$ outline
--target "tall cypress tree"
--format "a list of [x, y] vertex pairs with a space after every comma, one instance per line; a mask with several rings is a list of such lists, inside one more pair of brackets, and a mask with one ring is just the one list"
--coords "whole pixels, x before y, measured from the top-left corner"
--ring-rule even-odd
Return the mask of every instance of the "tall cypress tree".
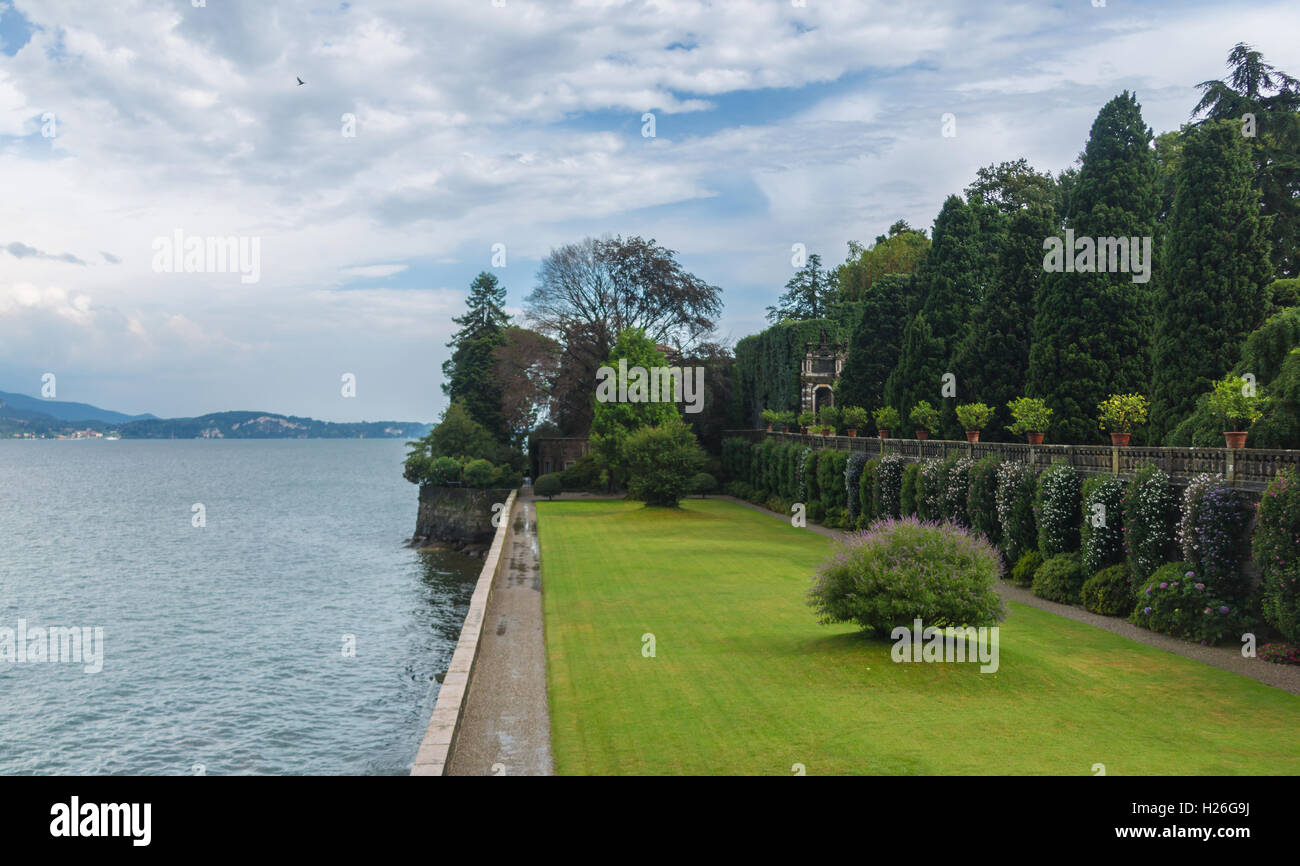
[[1043, 278], [1042, 255], [1043, 239], [1055, 231], [1056, 217], [1049, 199], [1027, 205], [1010, 216], [1008, 231], [997, 257], [996, 275], [973, 312], [970, 329], [958, 348], [954, 364], [957, 372], [959, 403], [982, 402], [994, 407], [995, 413], [987, 428], [985, 438], [991, 441], [1005, 441], [1010, 437], [1005, 428], [1011, 423], [1006, 403], [1024, 393], [1030, 353], [1030, 341], [1036, 291]]
[[442, 367], [444, 378], [442, 389], [451, 401], [461, 400], [472, 418], [504, 443], [510, 436], [501, 407], [502, 393], [493, 373], [494, 363], [493, 350], [505, 342], [504, 330], [511, 319], [504, 311], [506, 290], [490, 272], [481, 272], [471, 284], [467, 300], [467, 311], [463, 316], [453, 317], [452, 321], [461, 326], [447, 345], [454, 351]]
[[852, 335], [849, 350], [840, 379], [839, 399], [843, 405], [861, 407], [871, 411], [883, 406], [886, 381], [899, 359], [905, 326], [916, 309], [914, 276], [906, 274], [888, 274], [876, 278], [865, 292], [861, 317]]
[[[1150, 291], [1145, 284], [1134, 282], [1132, 273], [1078, 271], [1046, 274], [1037, 297], [1026, 390], [1030, 396], [1042, 397], [1054, 411], [1052, 437], [1057, 442], [1084, 443], [1101, 441], [1096, 417], [1098, 404], [1112, 393], [1144, 392], [1148, 381]], [[1144, 123], [1136, 97], [1126, 91], [1106, 104], [1094, 121], [1077, 176], [1069, 186], [1066, 224], [1077, 238], [1137, 238], [1140, 248], [1143, 238], [1153, 238], [1159, 201], [1155, 185], [1156, 168], [1151, 131]], [[1064, 252], [1078, 266], [1073, 249]]]
[[1266, 218], [1261, 218], [1249, 145], [1240, 133], [1239, 121], [1218, 121], [1190, 128], [1186, 133], [1166, 245], [1162, 251], [1154, 336], [1151, 429], [1153, 441], [1160, 441], [1194, 410], [1197, 397], [1205, 392], [1239, 360], [1244, 338], [1261, 324], [1265, 305], [1264, 286], [1271, 273]]
[[899, 410], [905, 421], [910, 409], [922, 399], [940, 408], [945, 428], [957, 426], [952, 414], [956, 399], [941, 399], [942, 376], [953, 371], [952, 356], [968, 325], [969, 314], [987, 279], [987, 255], [980, 243], [980, 214], [958, 195], [948, 197], [934, 224], [931, 249], [916, 275], [921, 301], [920, 310], [905, 328], [898, 364], [888, 378], [885, 389], [885, 402]]

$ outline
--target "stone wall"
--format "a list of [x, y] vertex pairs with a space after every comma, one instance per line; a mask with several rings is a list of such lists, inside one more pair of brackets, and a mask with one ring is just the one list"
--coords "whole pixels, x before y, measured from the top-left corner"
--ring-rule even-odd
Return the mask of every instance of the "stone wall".
[[485, 549], [492, 541], [497, 529], [493, 522], [493, 505], [506, 502], [511, 491], [507, 489], [486, 489], [421, 485], [416, 528], [410, 543], [415, 546], [442, 544], [471, 552], [475, 549]]

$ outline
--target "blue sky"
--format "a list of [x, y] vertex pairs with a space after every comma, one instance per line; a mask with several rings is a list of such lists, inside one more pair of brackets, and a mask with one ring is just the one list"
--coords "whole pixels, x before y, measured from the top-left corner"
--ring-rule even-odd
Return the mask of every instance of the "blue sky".
[[[829, 265], [843, 260], [849, 240], [869, 241], [899, 218], [928, 229], [945, 196], [961, 191], [981, 165], [1024, 157], [1041, 170], [1059, 171], [1074, 162], [1100, 105], [1123, 89], [1135, 90], [1157, 133], [1186, 121], [1201, 80], [1220, 76], [1231, 45], [1245, 40], [1293, 75], [1300, 71], [1300, 20], [1288, 2], [940, 2], [719, 2], [584, 0], [561, 2], [356, 3], [153, 0], [116, 2], [0, 0], [0, 169], [12, 207], [0, 210], [0, 389], [37, 394], [43, 373], [56, 373], [60, 398], [167, 416], [231, 409], [263, 409], [336, 420], [433, 420], [444, 406], [439, 371], [468, 283], [504, 243], [508, 266], [496, 270], [520, 316], [540, 261], [552, 247], [591, 235], [642, 233], [678, 251], [684, 264], [725, 291], [718, 336], [733, 341], [764, 326], [763, 313], [791, 274], [790, 245], [803, 242]], [[159, 273], [151, 245], [179, 228], [187, 235], [258, 238], [261, 279], [248, 285], [231, 273]], [[340, 397], [339, 378], [357, 376], [357, 397]], [[957, 137], [939, 134], [945, 111], [957, 115]], [[656, 116], [656, 137], [641, 136], [644, 112]], [[343, 114], [356, 116], [356, 137], [342, 135]]]

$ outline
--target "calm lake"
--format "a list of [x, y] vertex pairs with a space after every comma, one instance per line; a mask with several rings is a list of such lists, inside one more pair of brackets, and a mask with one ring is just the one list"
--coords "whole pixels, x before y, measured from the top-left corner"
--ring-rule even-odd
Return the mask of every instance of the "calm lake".
[[[435, 675], [446, 670], [481, 562], [452, 553], [421, 554], [402, 545], [414, 529], [418, 490], [401, 478], [402, 440], [8, 440], [0, 442], [0, 774], [401, 774], [408, 773], [436, 697]], [[21, 619], [26, 631], [56, 626], [103, 631], [102, 671], [86, 673], [87, 664], [43, 661], [34, 649], [18, 655]], [[10, 636], [10, 658], [3, 657], [6, 629]], [[196, 528], [198, 503], [206, 525]]]

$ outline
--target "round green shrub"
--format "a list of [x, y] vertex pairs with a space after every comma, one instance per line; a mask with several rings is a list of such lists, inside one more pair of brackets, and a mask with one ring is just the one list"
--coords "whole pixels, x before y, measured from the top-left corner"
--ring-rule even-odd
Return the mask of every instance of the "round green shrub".
[[704, 460], [692, 428], [675, 417], [657, 426], [645, 426], [628, 435], [622, 446], [622, 459], [628, 473], [628, 491], [651, 506], [676, 507], [681, 499], [690, 491], [690, 484]]
[[1016, 563], [1012, 570], [1011, 577], [1011, 582], [1017, 586], [1032, 587], [1035, 573], [1043, 563], [1043, 558], [1037, 550], [1033, 549], [1025, 552]]
[[493, 465], [488, 461], [481, 458], [467, 462], [462, 471], [462, 481], [468, 486], [478, 488], [491, 487], [493, 480]]
[[1080, 555], [1076, 552], [1059, 554], [1046, 559], [1035, 573], [1031, 589], [1034, 594], [1045, 599], [1067, 604], [1078, 604], [1085, 577], [1082, 567]]
[[880, 520], [866, 532], [849, 537], [830, 558], [822, 563], [807, 597], [822, 623], [852, 622], [886, 636], [894, 626], [911, 627], [918, 617], [927, 626], [991, 626], [1006, 615], [995, 585], [1003, 566], [996, 550], [982, 536], [951, 524], [922, 523], [914, 518]]
[[1080, 594], [1081, 602], [1084, 608], [1095, 613], [1108, 616], [1127, 616], [1133, 609], [1135, 597], [1133, 592], [1130, 573], [1126, 564], [1121, 563], [1103, 569], [1097, 572], [1083, 584]]
[[1079, 547], [1081, 514], [1081, 481], [1078, 471], [1068, 464], [1058, 462], [1042, 472], [1039, 477], [1034, 506], [1035, 517], [1038, 529], [1038, 545], [1041, 553], [1049, 559], [1059, 554], [1076, 551]]
[[534, 494], [540, 496], [546, 496], [549, 500], [563, 492], [563, 484], [559, 475], [555, 473], [551, 473], [540, 476], [534, 483]]
[[445, 485], [461, 481], [463, 468], [461, 462], [449, 456], [444, 456], [430, 459], [425, 480], [429, 483], [435, 485]]
[[1172, 562], [1159, 568], [1137, 594], [1137, 601], [1130, 620], [1139, 626], [1158, 632], [1211, 645], [1227, 639], [1234, 641], [1251, 628], [1251, 618], [1243, 605], [1235, 603], [1218, 595], [1215, 585], [1199, 576], [1188, 562]]
[[696, 474], [692, 481], [692, 492], [698, 494], [702, 497], [717, 490], [717, 483], [714, 477], [710, 474], [701, 472]]

